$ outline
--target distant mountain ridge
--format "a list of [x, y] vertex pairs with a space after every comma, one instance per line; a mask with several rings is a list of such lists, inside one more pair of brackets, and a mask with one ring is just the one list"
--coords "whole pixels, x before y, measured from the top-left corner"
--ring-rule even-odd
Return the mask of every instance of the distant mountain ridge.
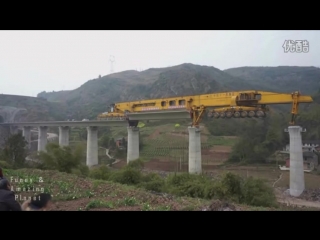
[[277, 67], [247, 67], [233, 68], [225, 70], [225, 72], [233, 76], [238, 77], [244, 79], [258, 87], [263, 88], [269, 87], [272, 91], [283, 92], [281, 91], [290, 92], [300, 90], [302, 94], [315, 94], [320, 88], [320, 68], [314, 67], [300, 67], [282, 66]]

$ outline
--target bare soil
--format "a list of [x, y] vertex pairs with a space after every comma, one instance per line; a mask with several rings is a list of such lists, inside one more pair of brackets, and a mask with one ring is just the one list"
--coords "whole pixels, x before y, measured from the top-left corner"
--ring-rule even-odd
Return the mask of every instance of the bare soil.
[[289, 191], [284, 188], [276, 188], [275, 191], [277, 199], [279, 203], [282, 203], [287, 206], [300, 207], [316, 208], [320, 210], [320, 201], [318, 200], [315, 201], [303, 199], [308, 195], [309, 190], [308, 190], [301, 196], [297, 198], [296, 197], [292, 197], [289, 195]]
[[[186, 133], [166, 133], [169, 135], [178, 137], [182, 137], [186, 138], [184, 137], [188, 136], [188, 135], [187, 131]], [[206, 142], [208, 139], [209, 138], [205, 135], [201, 135], [201, 140], [202, 142]]]

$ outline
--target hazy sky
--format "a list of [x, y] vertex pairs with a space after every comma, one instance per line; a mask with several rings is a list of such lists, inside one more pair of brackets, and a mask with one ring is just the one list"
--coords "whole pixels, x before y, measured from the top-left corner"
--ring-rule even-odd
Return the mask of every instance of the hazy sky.
[[[0, 31], [0, 93], [32, 96], [36, 96], [40, 91], [50, 91], [69, 90], [77, 88], [88, 80], [109, 74], [111, 69], [110, 56], [114, 56], [113, 68], [115, 73], [126, 70], [144, 70], [151, 68], [167, 67], [186, 63], [213, 66], [222, 70], [229, 68], [248, 66], [315, 66], [320, 67], [320, 31]], [[283, 44], [285, 40], [308, 40], [310, 47], [309, 53], [284, 53]]]

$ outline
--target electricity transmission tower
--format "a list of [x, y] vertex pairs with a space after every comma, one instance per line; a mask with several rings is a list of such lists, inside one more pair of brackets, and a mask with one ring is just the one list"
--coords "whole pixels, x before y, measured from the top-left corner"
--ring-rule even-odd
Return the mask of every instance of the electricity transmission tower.
[[111, 55], [110, 56], [109, 60], [111, 65], [110, 72], [111, 73], [115, 72], [114, 71], [113, 64], [115, 61], [115, 57]]

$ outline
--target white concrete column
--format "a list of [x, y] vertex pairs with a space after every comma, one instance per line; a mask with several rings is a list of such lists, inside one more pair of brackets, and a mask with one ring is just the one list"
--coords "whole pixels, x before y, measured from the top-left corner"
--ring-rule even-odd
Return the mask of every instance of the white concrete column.
[[67, 127], [61, 126], [59, 128], [59, 145], [62, 146], [68, 146], [69, 144], [69, 129], [71, 128]]
[[96, 127], [87, 127], [87, 152], [86, 161], [86, 165], [90, 167], [98, 164], [98, 128]]
[[46, 151], [47, 139], [47, 131], [48, 127], [44, 126], [40, 126], [39, 128], [38, 126], [38, 151]]
[[22, 128], [24, 129], [23, 130], [22, 134], [25, 139], [28, 143], [28, 149], [30, 149], [31, 139], [31, 127], [26, 126]]
[[202, 173], [202, 168], [201, 149], [201, 132], [199, 128], [193, 127], [188, 127], [189, 135], [189, 173], [193, 173], [198, 174]]
[[296, 197], [300, 196], [304, 190], [305, 189], [304, 172], [303, 160], [302, 141], [301, 135], [302, 129], [300, 126], [289, 126], [288, 129], [290, 140], [290, 150], [289, 148], [290, 154], [290, 195]]
[[127, 151], [127, 163], [129, 163], [131, 161], [137, 160], [139, 157], [139, 128], [137, 127], [127, 127], [128, 132]]

